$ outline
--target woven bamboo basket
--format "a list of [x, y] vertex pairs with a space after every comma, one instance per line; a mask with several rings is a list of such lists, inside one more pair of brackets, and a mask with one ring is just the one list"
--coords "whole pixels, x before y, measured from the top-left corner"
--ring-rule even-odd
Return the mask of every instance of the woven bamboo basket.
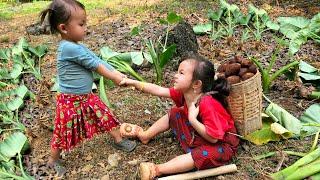
[[236, 84], [232, 84], [230, 94], [227, 99], [229, 107], [229, 111], [234, 119], [237, 130], [240, 135], [246, 135], [258, 129], [262, 128], [262, 119], [261, 115], [262, 111], [262, 95], [261, 76], [259, 70], [254, 76], [246, 80]]

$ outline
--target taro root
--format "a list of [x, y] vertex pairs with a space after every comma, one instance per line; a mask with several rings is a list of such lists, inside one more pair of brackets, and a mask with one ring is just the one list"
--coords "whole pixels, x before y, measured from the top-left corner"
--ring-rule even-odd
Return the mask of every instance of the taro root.
[[229, 62], [229, 64], [237, 63], [236, 59], [231, 59]]
[[242, 77], [243, 82], [244, 81], [254, 76], [254, 74], [250, 72], [245, 73]]
[[257, 72], [257, 66], [254, 64], [253, 64], [248, 68], [249, 72], [250, 72], [254, 74]]
[[240, 67], [239, 76], [243, 76], [247, 71], [248, 73], [248, 68], [241, 68]]
[[130, 125], [126, 125], [125, 127], [125, 131], [129, 133], [132, 131], [132, 127]]
[[235, 84], [240, 82], [240, 77], [238, 76], [232, 75], [234, 76], [229, 76], [227, 79], [227, 81], [231, 84]]
[[233, 64], [228, 64], [225, 71], [225, 76], [237, 75], [239, 73], [241, 66], [239, 63], [231, 63]]
[[236, 62], [241, 64], [241, 63], [244, 58], [239, 55], [236, 55], [234, 58]]
[[223, 63], [225, 64], [221, 64], [218, 68], [217, 71], [221, 73], [224, 72], [225, 72], [227, 64], [228, 63]]
[[244, 67], [249, 67], [253, 64], [250, 60], [246, 59], [243, 59], [241, 62], [241, 66]]

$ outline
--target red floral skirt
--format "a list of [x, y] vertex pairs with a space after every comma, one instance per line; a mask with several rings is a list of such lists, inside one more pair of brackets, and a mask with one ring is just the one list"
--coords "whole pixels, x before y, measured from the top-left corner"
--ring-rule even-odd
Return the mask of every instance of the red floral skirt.
[[60, 149], [65, 151], [69, 151], [85, 139], [89, 139], [93, 137], [96, 133], [108, 132], [120, 124], [118, 120], [112, 115], [108, 107], [102, 102], [98, 96], [93, 94], [93, 93], [81, 95], [77, 95], [65, 94], [61, 93], [57, 95], [56, 116], [54, 126], [53, 137], [51, 143], [51, 148], [56, 149]]

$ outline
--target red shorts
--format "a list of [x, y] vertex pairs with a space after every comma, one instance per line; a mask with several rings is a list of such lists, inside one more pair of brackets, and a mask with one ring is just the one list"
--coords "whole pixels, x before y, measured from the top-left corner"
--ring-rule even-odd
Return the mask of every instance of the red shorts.
[[65, 94], [61, 93], [57, 95], [56, 116], [54, 126], [53, 137], [51, 143], [51, 148], [56, 149], [60, 149], [65, 151], [69, 151], [85, 139], [89, 139], [93, 137], [97, 133], [107, 132], [118, 126], [120, 124], [118, 120], [111, 114], [108, 108], [100, 99], [100, 98], [92, 93], [83, 95], [77, 95]]
[[[225, 164], [229, 162], [235, 154], [239, 143], [239, 139], [234, 135], [226, 133], [223, 139], [214, 144], [209, 142], [199, 135], [193, 128], [188, 120], [187, 116], [182, 108], [175, 107], [170, 110], [169, 117], [169, 124], [176, 138], [180, 143], [181, 146], [186, 153], [192, 152], [191, 154], [197, 169], [206, 169], [220, 166]], [[236, 129], [234, 128], [229, 131], [235, 133], [236, 133]]]

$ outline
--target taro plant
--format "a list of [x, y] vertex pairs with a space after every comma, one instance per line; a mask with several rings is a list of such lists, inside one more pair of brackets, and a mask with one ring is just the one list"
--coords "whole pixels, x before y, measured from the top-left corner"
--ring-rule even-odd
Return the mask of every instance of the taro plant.
[[[271, 20], [267, 13], [264, 9], [259, 9], [254, 6], [251, 3], [249, 6], [249, 15], [247, 15], [251, 18], [252, 24], [252, 25], [254, 28], [254, 30], [251, 29], [251, 30], [254, 35], [256, 40], [259, 41], [260, 41], [262, 37], [262, 33], [268, 30], [275, 30], [275, 31], [279, 30], [279, 25]], [[248, 28], [250, 28], [249, 25]]]
[[296, 53], [300, 48], [302, 44], [306, 43], [308, 39], [311, 39], [318, 43], [320, 43], [320, 13], [316, 15], [310, 20], [303, 17], [280, 17], [277, 19], [280, 24], [280, 32], [284, 34], [286, 37], [290, 39], [289, 47], [289, 51], [292, 55]]
[[[33, 47], [29, 45], [25, 38], [20, 38], [20, 39], [17, 44], [12, 47], [13, 48], [5, 49], [1, 49], [0, 52], [0, 58], [2, 61], [2, 66], [0, 70], [1, 74], [0, 75], [1, 75], [0, 79], [12, 80], [14, 82], [18, 82], [17, 79], [24, 73], [32, 73], [37, 79], [41, 79], [41, 75], [40, 68], [41, 59], [43, 58], [47, 51], [47, 46], [43, 45], [40, 45], [36, 47]], [[13, 67], [12, 67], [10, 72], [6, 70], [5, 63], [11, 63], [10, 60], [12, 60]]]
[[164, 45], [162, 42], [163, 37], [161, 36], [156, 40], [150, 39], [152, 38], [147, 39], [141, 35], [141, 26], [139, 27], [134, 27], [131, 32], [131, 36], [139, 35], [143, 41], [145, 46], [146, 46], [147, 52], [148, 53], [143, 53], [144, 57], [151, 63], [152, 63], [156, 73], [156, 83], [159, 84], [162, 82], [163, 76], [163, 70], [165, 66], [173, 56], [175, 52], [176, 48], [176, 44], [171, 44], [171, 45], [167, 47], [167, 41], [170, 28], [170, 26], [179, 22], [182, 18], [176, 14], [172, 12], [168, 14], [166, 19], [160, 19], [159, 21], [160, 23], [165, 25], [166, 27], [166, 33], [164, 39]]
[[112, 51], [109, 47], [102, 47], [100, 51], [102, 59], [109, 63], [119, 71], [125, 73], [127, 73], [131, 75], [137, 79], [141, 81], [146, 81], [140, 75], [131, 68], [131, 64], [141, 65], [142, 64], [144, 60], [143, 53], [141, 52], [132, 52], [120, 53]]
[[278, 180], [283, 179], [303, 179], [311, 176], [311, 179], [318, 179], [320, 175], [318, 174], [320, 171], [320, 147], [318, 147], [318, 148], [309, 153], [305, 156], [296, 161], [295, 163], [290, 166], [278, 172], [271, 174], [271, 178], [274, 179]]
[[208, 15], [207, 15], [210, 21], [211, 22], [209, 22], [205, 24], [198, 24], [194, 26], [193, 25], [193, 29], [194, 33], [199, 35], [204, 34], [209, 34], [211, 39], [214, 40], [221, 38], [224, 34], [224, 29], [220, 20], [223, 13], [223, 11], [221, 8], [217, 11], [215, 11], [209, 10]]
[[10, 125], [13, 127], [10, 129], [2, 129], [0, 133], [3, 131], [16, 130], [26, 131], [25, 130], [25, 126], [20, 122], [18, 114], [18, 110], [24, 105], [24, 99], [28, 96], [34, 99], [34, 95], [29, 91], [25, 85], [20, 85], [22, 86], [17, 87], [14, 89], [5, 91], [1, 91], [0, 96], [0, 125]]
[[207, 15], [210, 21], [209, 23], [203, 24], [199, 24], [193, 27], [193, 31], [197, 34], [210, 34], [210, 38], [214, 40], [224, 36], [226, 36], [230, 39], [233, 35], [234, 31], [234, 28], [239, 24], [239, 20], [244, 17], [237, 5], [227, 3], [225, 0], [220, 0], [220, 6], [218, 10], [216, 11], [209, 10], [208, 15]]
[[300, 72], [298, 72], [298, 76], [302, 79], [303, 84], [301, 84], [299, 89], [300, 91], [300, 96], [306, 98], [316, 99], [320, 99], [320, 70], [301, 60], [299, 64], [299, 66]]
[[[143, 53], [141, 52], [129, 52], [121, 53], [115, 52], [108, 47], [104, 46], [106, 47], [101, 48], [100, 51], [101, 56], [103, 60], [104, 60], [110, 64], [119, 71], [125, 73], [129, 74], [140, 81], [145, 81], [143, 77], [142, 77], [136, 72], [132, 69], [131, 64], [140, 65], [142, 64], [144, 60]], [[107, 96], [105, 88], [105, 81], [104, 77], [100, 76], [98, 76], [99, 80], [99, 95], [103, 102], [109, 107], [113, 107]]]
[[[26, 136], [22, 133], [20, 132], [16, 132], [12, 134], [11, 134], [7, 137], [1, 142], [0, 143], [0, 179], [8, 179], [25, 180], [29, 180], [34, 179], [34, 178], [27, 174], [24, 169], [23, 167], [22, 160], [22, 155], [26, 150], [30, 148], [30, 146]], [[15, 160], [17, 160], [19, 165], [20, 166], [16, 166], [16, 164]]]
[[223, 10], [223, 15], [225, 18], [223, 19], [226, 25], [224, 28], [225, 28], [226, 33], [228, 37], [228, 38], [232, 37], [234, 32], [234, 28], [238, 25], [238, 21], [239, 17], [243, 14], [240, 11], [239, 7], [233, 4], [230, 4], [228, 3], [224, 0], [220, 0], [221, 9]]
[[269, 62], [269, 64], [265, 69], [262, 64], [257, 58], [253, 57], [251, 59], [257, 66], [258, 67], [262, 77], [262, 87], [264, 92], [267, 93], [269, 92], [272, 82], [281, 75], [288, 71], [289, 69], [294, 67], [298, 65], [300, 61], [296, 61], [296, 60], [282, 67], [273, 73], [272, 72], [273, 67], [277, 59], [280, 49], [281, 46], [279, 45], [278, 44], [274, 51]]

